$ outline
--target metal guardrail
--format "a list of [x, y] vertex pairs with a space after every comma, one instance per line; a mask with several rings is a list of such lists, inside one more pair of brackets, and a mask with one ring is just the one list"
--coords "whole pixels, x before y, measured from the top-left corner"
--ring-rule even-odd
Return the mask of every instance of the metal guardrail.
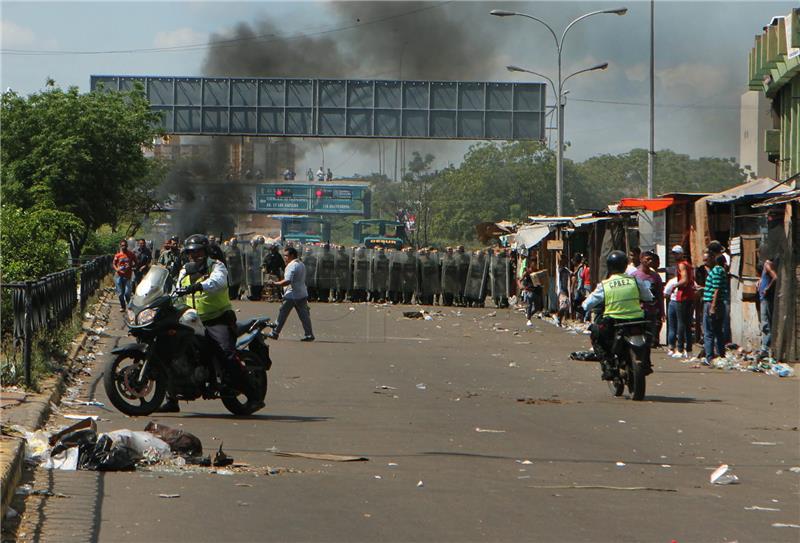
[[22, 342], [25, 381], [26, 385], [31, 386], [31, 365], [33, 337], [39, 331], [45, 328], [52, 330], [69, 319], [77, 306], [83, 311], [88, 300], [100, 286], [103, 278], [111, 272], [112, 255], [98, 257], [79, 266], [50, 274], [37, 280], [5, 284], [0, 287], [11, 291], [13, 319], [13, 334], [15, 342]]

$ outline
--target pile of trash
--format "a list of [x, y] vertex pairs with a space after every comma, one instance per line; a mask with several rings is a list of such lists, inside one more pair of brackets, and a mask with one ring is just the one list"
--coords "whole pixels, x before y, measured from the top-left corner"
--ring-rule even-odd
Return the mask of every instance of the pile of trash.
[[150, 465], [179, 458], [183, 460], [179, 463], [213, 467], [233, 464], [233, 459], [224, 453], [221, 446], [214, 456], [202, 457], [202, 443], [197, 437], [190, 433], [149, 421], [143, 431], [121, 429], [99, 434], [93, 417], [87, 417], [72, 425], [53, 433], [45, 430], [30, 432], [20, 427], [12, 428], [26, 438], [25, 461], [50, 469], [106, 471], [128, 471], [142, 465]]
[[[757, 352], [748, 352], [743, 348], [732, 345], [727, 351], [725, 355], [714, 359], [710, 362], [710, 366], [716, 369], [727, 370], [736, 370], [744, 372], [752, 372], [763, 373], [780, 377], [791, 377], [795, 375], [795, 369], [789, 364], [781, 363], [770, 357], [766, 357]], [[707, 365], [702, 358], [695, 358], [687, 361], [693, 363], [695, 367], [700, 367], [700, 364]]]

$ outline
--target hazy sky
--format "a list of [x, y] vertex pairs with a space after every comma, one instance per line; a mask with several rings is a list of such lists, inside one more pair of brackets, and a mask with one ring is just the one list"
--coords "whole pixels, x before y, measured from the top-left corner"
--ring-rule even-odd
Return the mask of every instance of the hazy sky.
[[[604, 61], [611, 63], [608, 71], [588, 73], [570, 80], [565, 126], [569, 157], [578, 160], [601, 153], [618, 153], [648, 145], [649, 2], [371, 2], [1, 2], [0, 7], [2, 57], [1, 84], [24, 94], [40, 90], [49, 76], [62, 86], [76, 85], [86, 91], [91, 74], [168, 75], [226, 75], [536, 81], [505, 71], [505, 65], [515, 64], [556, 77], [555, 46], [546, 27], [518, 17], [500, 18], [487, 15], [491, 9], [507, 9], [534, 14], [560, 30], [572, 19], [588, 11], [623, 6], [630, 8], [627, 16], [600, 15], [578, 23], [569, 33], [563, 52], [566, 73]], [[776, 15], [787, 15], [796, 2], [669, 2], [656, 0], [656, 146], [696, 156], [736, 157], [739, 138], [739, 97], [747, 88], [747, 56], [756, 34]], [[377, 171], [376, 144], [355, 145], [339, 142], [325, 146], [326, 164], [338, 175]], [[436, 167], [459, 162], [467, 143], [407, 142], [407, 155], [413, 150], [430, 151], [437, 155]], [[235, 47], [209, 47], [209, 40], [268, 34], [268, 38], [247, 41]], [[301, 170], [319, 165], [317, 143], [306, 143], [307, 157], [296, 166]], [[45, 54], [13, 54], [8, 50], [49, 52]]]

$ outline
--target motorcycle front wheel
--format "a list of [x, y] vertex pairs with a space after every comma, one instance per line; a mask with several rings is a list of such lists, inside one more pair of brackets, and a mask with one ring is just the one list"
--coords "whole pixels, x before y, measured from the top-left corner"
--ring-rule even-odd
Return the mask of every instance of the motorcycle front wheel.
[[254, 390], [254, 397], [249, 397], [242, 393], [234, 397], [230, 396], [222, 397], [221, 400], [224, 406], [234, 415], [243, 416], [251, 415], [263, 407], [263, 403], [267, 394], [268, 384], [267, 372], [254, 354], [247, 352], [240, 351], [239, 354], [246, 367], [246, 377]]
[[104, 372], [104, 387], [107, 395], [112, 404], [122, 413], [129, 416], [145, 416], [150, 414], [160, 407], [166, 394], [166, 377], [150, 365], [144, 379], [140, 380], [140, 371], [145, 361], [144, 355], [136, 354], [123, 354], [108, 362]]

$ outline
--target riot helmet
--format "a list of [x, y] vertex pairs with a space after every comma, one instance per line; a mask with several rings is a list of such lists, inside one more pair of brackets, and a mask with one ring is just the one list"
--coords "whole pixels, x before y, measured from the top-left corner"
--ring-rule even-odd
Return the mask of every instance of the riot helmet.
[[614, 250], [608, 256], [606, 262], [609, 274], [620, 273], [624, 273], [628, 264], [628, 260], [626, 254], [618, 250]]

